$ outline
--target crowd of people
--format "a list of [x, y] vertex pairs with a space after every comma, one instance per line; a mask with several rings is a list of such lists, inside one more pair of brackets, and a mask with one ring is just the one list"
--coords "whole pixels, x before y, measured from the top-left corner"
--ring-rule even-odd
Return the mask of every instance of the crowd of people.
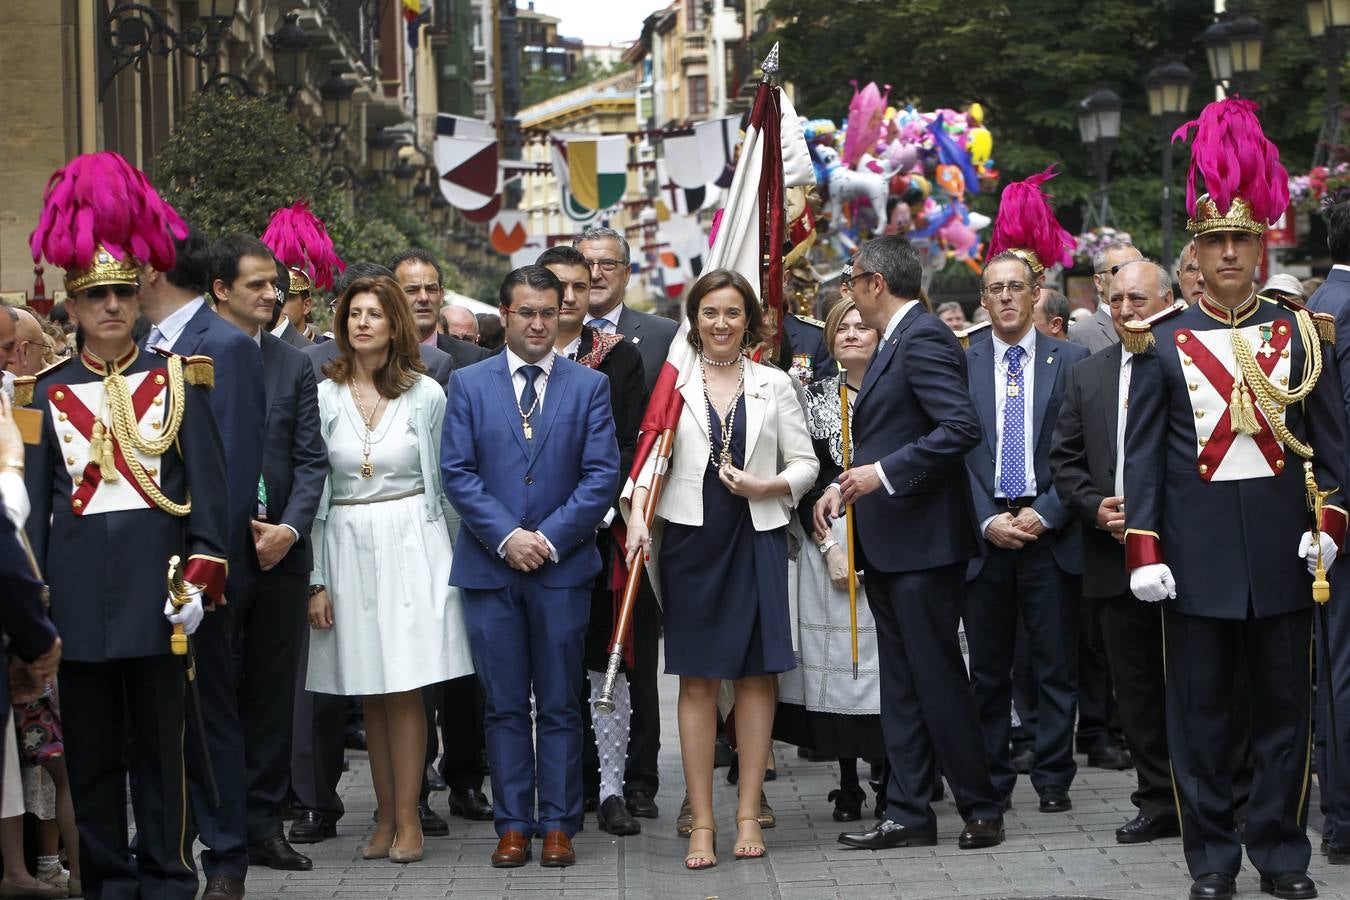
[[[1256, 285], [1262, 233], [1274, 216], [1260, 171], [1243, 172], [1236, 194], [1192, 203], [1189, 242], [1172, 268], [1117, 242], [1093, 259], [1098, 306], [1080, 315], [1045, 280], [1064, 240], [1039, 190], [1001, 218], [981, 277], [979, 319], [924, 295], [919, 255], [901, 236], [864, 242], [831, 292], [820, 292], [810, 267], [789, 266], [782, 318], [741, 273], [713, 268], [687, 290], [680, 322], [640, 312], [624, 302], [633, 261], [622, 233], [592, 227], [504, 278], [492, 318], [447, 303], [436, 257], [413, 248], [386, 262], [327, 266], [322, 224], [282, 209], [263, 235], [203, 236], [133, 175], [119, 186], [148, 213], [138, 222], [62, 206], [33, 241], [66, 272], [67, 301], [52, 314], [0, 309], [0, 356], [11, 401], [0, 394], [0, 624], [8, 638], [10, 720], [0, 758], [0, 846], [3, 896], [196, 897], [196, 841], [208, 900], [244, 897], [248, 866], [311, 870], [301, 848], [337, 835], [345, 746], [366, 749], [378, 808], [362, 857], [413, 864], [448, 826], [430, 798], [445, 790], [449, 815], [494, 823], [494, 866], [569, 865], [587, 811], [609, 835], [633, 835], [658, 814], [659, 656], [679, 682], [678, 727], [685, 790], [676, 821], [689, 871], [718, 865], [713, 770], [728, 761], [737, 792], [732, 857], [765, 857], [775, 738], [839, 769], [832, 817], [860, 824], [837, 841], [868, 851], [938, 843], [935, 803], [949, 791], [962, 818], [960, 849], [998, 846], [1016, 782], [1028, 775], [1042, 815], [1069, 811], [1078, 764], [1136, 771], [1138, 814], [1115, 832], [1121, 844], [1180, 836], [1196, 899], [1232, 897], [1244, 845], [1267, 894], [1315, 898], [1305, 821], [1309, 772], [1319, 775], [1327, 861], [1350, 865], [1350, 781], [1345, 775], [1350, 698], [1343, 567], [1350, 286], [1350, 197], [1325, 211], [1333, 269], [1315, 293], [1287, 275]], [[121, 171], [102, 154], [77, 158], [52, 180], [47, 205], [82, 202], [60, 184]], [[652, 449], [649, 407], [680, 395], [668, 460]], [[610, 657], [617, 623], [632, 615], [616, 676]], [[1315, 603], [1336, 596], [1317, 618], [1316, 693], [1309, 681]], [[310, 321], [328, 290], [331, 332]]]

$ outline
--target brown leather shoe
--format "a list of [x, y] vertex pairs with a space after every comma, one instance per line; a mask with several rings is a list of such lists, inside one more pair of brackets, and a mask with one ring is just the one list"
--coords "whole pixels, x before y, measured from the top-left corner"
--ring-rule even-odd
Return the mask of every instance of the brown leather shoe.
[[959, 848], [964, 849], [976, 849], [993, 847], [1002, 843], [1005, 837], [1002, 819], [972, 819], [966, 823], [966, 826], [959, 838]]
[[554, 830], [545, 835], [540, 864], [545, 867], [567, 867], [575, 864], [576, 856], [569, 837], [562, 830]]
[[245, 885], [243, 880], [220, 876], [214, 876], [208, 879], [201, 900], [242, 900], [245, 896]]
[[531, 849], [530, 842], [522, 832], [512, 830], [501, 835], [496, 849], [491, 856], [491, 863], [493, 867], [500, 868], [522, 867], [531, 857]]

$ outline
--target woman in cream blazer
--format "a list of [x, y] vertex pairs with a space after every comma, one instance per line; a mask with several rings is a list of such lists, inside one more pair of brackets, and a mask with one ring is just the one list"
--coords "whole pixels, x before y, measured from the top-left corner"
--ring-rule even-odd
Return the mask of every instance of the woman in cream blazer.
[[[749, 284], [735, 272], [717, 269], [702, 276], [691, 289], [686, 302], [690, 342], [697, 352], [685, 383], [679, 387], [684, 403], [676, 431], [671, 465], [655, 514], [661, 535], [653, 581], [663, 597], [666, 671], [680, 676], [679, 717], [682, 756], [694, 826], [685, 865], [696, 870], [716, 864], [711, 796], [717, 696], [722, 679], [734, 681], [740, 770], [736, 857], [757, 859], [765, 852], [758, 820], [761, 787], [770, 749], [777, 674], [794, 667], [787, 585], [787, 525], [797, 502], [813, 484], [819, 467], [796, 390], [786, 372], [748, 360], [742, 351], [762, 339], [762, 309]], [[650, 553], [651, 541], [642, 520], [654, 463], [650, 461], [626, 492], [630, 554]]]

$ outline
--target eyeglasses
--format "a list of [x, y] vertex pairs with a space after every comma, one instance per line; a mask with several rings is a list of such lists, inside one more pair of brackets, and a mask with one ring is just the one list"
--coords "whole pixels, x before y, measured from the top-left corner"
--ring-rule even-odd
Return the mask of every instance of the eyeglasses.
[[880, 274], [876, 272], [861, 272], [859, 273], [841, 278], [841, 286], [853, 291], [855, 282], [868, 279], [874, 275]]
[[102, 285], [89, 288], [82, 293], [86, 298], [94, 300], [104, 300], [111, 294], [122, 300], [134, 298], [138, 292], [138, 286], [126, 284], [117, 284], [115, 285]]
[[1017, 281], [1013, 281], [1005, 283], [997, 283], [985, 286], [982, 290], [987, 296], [996, 297], [1001, 295], [1006, 291], [1015, 295], [1019, 295], [1025, 292], [1029, 287], [1028, 283]]
[[597, 259], [595, 260], [588, 260], [586, 264], [589, 269], [593, 269], [598, 266], [604, 272], [612, 272], [621, 266], [626, 266], [627, 264], [621, 260], [609, 259]]
[[424, 292], [429, 296], [434, 298], [439, 296], [444, 292], [441, 284], [429, 283], [420, 285], [415, 284], [405, 285], [401, 285], [405, 294], [410, 297], [414, 297]]
[[551, 322], [557, 319], [559, 314], [559, 308], [550, 308], [532, 309], [528, 308], [520, 309], [505, 308], [506, 312], [511, 313], [526, 321], [532, 321], [537, 318], [546, 323]]
[[1109, 274], [1110, 276], [1114, 277], [1125, 264], [1121, 263], [1112, 266], [1107, 269], [1095, 272], [1096, 275], [1105, 275]]

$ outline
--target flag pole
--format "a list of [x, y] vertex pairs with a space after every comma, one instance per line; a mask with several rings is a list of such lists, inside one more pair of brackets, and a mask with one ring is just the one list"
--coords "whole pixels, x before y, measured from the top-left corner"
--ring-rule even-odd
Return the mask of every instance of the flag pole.
[[[846, 545], [852, 662], [852, 680], [857, 680], [859, 676], [859, 658], [857, 612], [857, 576], [855, 562], [854, 531], [854, 510], [852, 502], [845, 505], [846, 537]], [[845, 472], [849, 469], [851, 461], [850, 415], [847, 380], [840, 374], [839, 395], [841, 410], [841, 428], [842, 462]]]

